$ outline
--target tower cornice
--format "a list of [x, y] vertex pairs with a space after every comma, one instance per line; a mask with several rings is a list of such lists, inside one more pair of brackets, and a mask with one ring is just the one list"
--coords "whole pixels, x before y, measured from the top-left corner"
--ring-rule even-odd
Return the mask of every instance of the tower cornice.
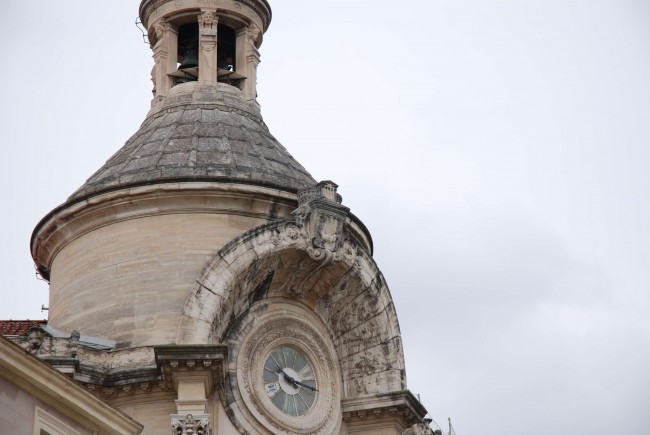
[[267, 30], [272, 18], [272, 12], [269, 3], [265, 0], [184, 0], [180, 1], [176, 0], [143, 0], [140, 5], [139, 13], [141, 21], [148, 27], [151, 25], [150, 18], [155, 10], [169, 3], [173, 3], [176, 9], [209, 8], [229, 9], [232, 8], [237, 9], [244, 5], [257, 13], [261, 19], [263, 24], [263, 31]]
[[32, 255], [40, 275], [49, 280], [53, 261], [57, 254], [69, 243], [85, 234], [100, 228], [123, 221], [156, 215], [192, 213], [211, 214], [229, 214], [264, 219], [287, 218], [297, 205], [297, 194], [271, 187], [249, 184], [221, 181], [192, 181], [170, 182], [136, 186], [106, 192], [64, 204], [50, 213], [41, 220], [32, 234], [31, 247]]

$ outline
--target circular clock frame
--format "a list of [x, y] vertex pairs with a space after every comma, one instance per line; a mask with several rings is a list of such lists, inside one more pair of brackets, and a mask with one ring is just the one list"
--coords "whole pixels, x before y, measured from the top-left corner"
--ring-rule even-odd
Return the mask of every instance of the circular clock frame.
[[[320, 319], [297, 307], [293, 307], [280, 313], [263, 315], [254, 322], [255, 327], [248, 330], [241, 344], [236, 351], [237, 370], [236, 385], [231, 385], [240, 393], [242, 401], [237, 404], [240, 410], [260, 424], [270, 433], [301, 434], [327, 434], [336, 432], [340, 424], [340, 384], [335, 362], [333, 349], [325, 338], [325, 329], [319, 331]], [[273, 403], [266, 390], [265, 373], [265, 364], [273, 351], [281, 348], [288, 348], [300, 353], [308, 362], [313, 371], [313, 380], [317, 390], [312, 405], [299, 415], [291, 415]]]
[[311, 363], [301, 350], [293, 346], [281, 345], [272, 350], [264, 362], [263, 371], [263, 381], [266, 395], [276, 407], [289, 416], [297, 417], [302, 416], [309, 412], [318, 398], [318, 380]]

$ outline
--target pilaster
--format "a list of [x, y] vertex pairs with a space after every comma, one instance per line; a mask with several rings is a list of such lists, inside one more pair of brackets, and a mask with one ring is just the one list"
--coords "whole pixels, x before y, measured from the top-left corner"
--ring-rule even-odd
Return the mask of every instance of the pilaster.
[[200, 85], [211, 85], [216, 86], [217, 82], [217, 39], [218, 17], [216, 14], [216, 9], [201, 9], [202, 13], [198, 15], [199, 27], [199, 81]]
[[[215, 387], [222, 386], [225, 373], [225, 363], [227, 348], [222, 346], [189, 345], [191, 346], [159, 346], [155, 348], [156, 360], [162, 372], [164, 381], [171, 381], [177, 394], [176, 405], [176, 414], [170, 414], [172, 433], [180, 435], [191, 434], [209, 435], [215, 424], [216, 416], [209, 414], [208, 400]], [[220, 395], [223, 389], [219, 388]]]
[[[237, 36], [237, 45], [241, 51], [237, 53], [238, 64], [237, 67], [239, 71], [244, 70], [246, 77], [243, 88], [244, 93], [246, 100], [255, 100], [257, 96], [256, 87], [257, 68], [260, 62], [260, 55], [256, 44], [260, 34], [260, 30], [252, 24], [239, 32]], [[240, 66], [240, 62], [245, 64]]]
[[156, 34], [157, 40], [156, 44], [153, 49], [153, 56], [155, 63], [154, 69], [152, 74], [155, 80], [154, 89], [154, 97], [160, 96], [165, 97], [173, 85], [173, 78], [167, 74], [176, 69], [177, 37], [177, 33], [171, 25], [163, 20], [161, 20], [154, 25], [154, 30]]

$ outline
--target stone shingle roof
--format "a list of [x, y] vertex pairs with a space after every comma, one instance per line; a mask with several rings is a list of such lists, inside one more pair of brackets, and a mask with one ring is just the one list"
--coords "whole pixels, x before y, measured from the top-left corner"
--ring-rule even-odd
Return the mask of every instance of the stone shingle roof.
[[245, 101], [240, 90], [224, 83], [210, 93], [193, 91], [170, 96], [154, 107], [141, 127], [116, 154], [67, 200], [71, 201], [102, 192], [137, 185], [183, 181], [223, 181], [265, 185], [291, 191], [313, 186], [316, 182], [311, 176], [270, 133], [263, 121], [255, 103]]
[[31, 328], [36, 327], [47, 324], [47, 320], [0, 320], [0, 335], [5, 336], [16, 336], [21, 335], [26, 332]]

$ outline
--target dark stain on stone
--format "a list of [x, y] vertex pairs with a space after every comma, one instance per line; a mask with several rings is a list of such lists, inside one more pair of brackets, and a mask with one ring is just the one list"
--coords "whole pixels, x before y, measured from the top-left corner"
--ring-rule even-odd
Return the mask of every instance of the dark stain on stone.
[[273, 201], [273, 202], [269, 211], [269, 218], [272, 220], [277, 220], [278, 218], [278, 205], [276, 201]]
[[275, 270], [271, 270], [264, 279], [255, 289], [249, 296], [249, 302], [251, 305], [256, 302], [266, 298], [269, 289], [275, 273]]

